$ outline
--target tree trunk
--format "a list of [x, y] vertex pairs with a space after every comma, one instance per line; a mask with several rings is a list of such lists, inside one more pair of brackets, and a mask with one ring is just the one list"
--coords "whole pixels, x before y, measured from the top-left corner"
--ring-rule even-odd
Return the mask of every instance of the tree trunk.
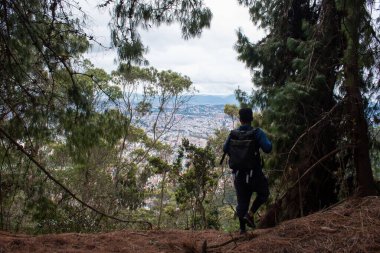
[[350, 0], [346, 2], [346, 10], [347, 16], [345, 20], [343, 28], [345, 32], [347, 42], [347, 46], [344, 52], [344, 73], [345, 81], [344, 86], [346, 93], [348, 118], [350, 127], [348, 128], [351, 132], [349, 135], [353, 144], [355, 145], [353, 157], [356, 174], [357, 186], [356, 195], [360, 196], [364, 196], [376, 194], [375, 185], [370, 163], [369, 148], [368, 127], [364, 112], [363, 99], [360, 91], [361, 77], [360, 79], [359, 54], [359, 33], [362, 10], [365, 8], [365, 2], [362, 0]]
[[[2, 183], [2, 174], [0, 170], [0, 229], [3, 230], [4, 230], [4, 223], [3, 219], [4, 215], [3, 208], [3, 200]], [[2, 169], [1, 167], [0, 169]]]
[[164, 170], [163, 177], [161, 184], [162, 184], [161, 186], [160, 203], [159, 215], [157, 225], [158, 230], [160, 227], [162, 215], [163, 205], [164, 192], [165, 186], [166, 176], [167, 172], [165, 171]]
[[203, 206], [204, 196], [199, 202], [198, 204], [201, 216], [202, 222], [202, 228], [205, 229], [207, 228], [207, 224], [206, 211], [204, 205]]

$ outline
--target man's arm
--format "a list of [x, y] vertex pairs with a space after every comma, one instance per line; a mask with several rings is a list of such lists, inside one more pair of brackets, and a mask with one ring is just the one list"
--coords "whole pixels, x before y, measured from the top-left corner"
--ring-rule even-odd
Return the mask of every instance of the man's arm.
[[228, 151], [230, 138], [230, 135], [229, 135], [226, 140], [223, 146], [223, 152], [224, 152], [222, 157], [220, 161], [220, 165], [222, 165], [226, 155]]
[[223, 150], [224, 153], [228, 153], [229, 144], [230, 140], [230, 136], [229, 134], [225, 142], [224, 141]]
[[265, 133], [259, 128], [257, 128], [257, 139], [260, 146], [262, 150], [266, 153], [270, 153], [272, 149], [272, 144], [268, 138], [267, 137]]

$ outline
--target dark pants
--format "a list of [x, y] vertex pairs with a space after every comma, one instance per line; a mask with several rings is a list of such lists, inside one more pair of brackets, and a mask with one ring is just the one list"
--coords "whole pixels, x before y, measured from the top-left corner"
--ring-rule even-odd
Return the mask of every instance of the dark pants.
[[[239, 217], [241, 229], [245, 228], [245, 223], [243, 222], [243, 218], [248, 211], [254, 213], [258, 210], [261, 205], [267, 201], [269, 195], [269, 191], [268, 182], [262, 171], [257, 171], [253, 172], [241, 170], [234, 172], [234, 185], [236, 190], [237, 198], [237, 216]], [[254, 191], [258, 194], [252, 204], [251, 208], [249, 209], [250, 200]]]

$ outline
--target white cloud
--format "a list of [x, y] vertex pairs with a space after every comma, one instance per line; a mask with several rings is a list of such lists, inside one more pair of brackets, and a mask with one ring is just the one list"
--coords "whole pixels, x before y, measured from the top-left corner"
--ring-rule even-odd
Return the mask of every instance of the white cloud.
[[[179, 26], [175, 24], [168, 26], [163, 26], [146, 31], [141, 32], [142, 39], [144, 44], [149, 47], [149, 51], [146, 57], [149, 61], [150, 65], [160, 70], [165, 70], [170, 69], [181, 73], [190, 77], [194, 84], [201, 94], [231, 94], [238, 86], [243, 89], [249, 91], [252, 87], [250, 71], [245, 67], [244, 63], [237, 61], [237, 54], [233, 47], [237, 39], [236, 35], [236, 31], [239, 27], [250, 37], [252, 41], [256, 41], [264, 36], [264, 32], [255, 28], [249, 18], [248, 8], [242, 7], [238, 5], [236, 0], [206, 0], [206, 5], [209, 6], [213, 14], [213, 18], [210, 29], [205, 29], [201, 37], [183, 41]], [[109, 46], [109, 27], [108, 29], [109, 15], [107, 11], [100, 12], [93, 6], [97, 3], [85, 3], [84, 10], [89, 13], [90, 18], [89, 27], [93, 32], [96, 38], [105, 45]], [[98, 67], [104, 68], [108, 73], [118, 66], [113, 62], [116, 58], [116, 54], [114, 50], [99, 50], [99, 46], [95, 48], [86, 55]]]

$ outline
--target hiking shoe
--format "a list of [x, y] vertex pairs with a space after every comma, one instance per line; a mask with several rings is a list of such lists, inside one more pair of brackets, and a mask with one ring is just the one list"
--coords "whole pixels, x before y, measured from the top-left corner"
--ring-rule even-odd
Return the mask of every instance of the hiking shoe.
[[240, 235], [245, 235], [247, 232], [245, 229], [240, 229]]
[[254, 228], [256, 227], [254, 221], [253, 216], [252, 216], [248, 213], [244, 216], [244, 220], [246, 221], [247, 226], [251, 227], [249, 228]]

